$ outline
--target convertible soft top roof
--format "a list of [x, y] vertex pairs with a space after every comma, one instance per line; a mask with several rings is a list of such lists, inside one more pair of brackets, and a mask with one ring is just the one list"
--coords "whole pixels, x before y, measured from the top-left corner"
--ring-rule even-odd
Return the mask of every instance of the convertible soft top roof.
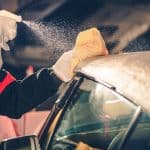
[[101, 56], [89, 59], [79, 64], [77, 68], [77, 72], [79, 72], [96, 80], [100, 82], [104, 82], [113, 86], [117, 89], [116, 90], [131, 100], [135, 103], [139, 105], [144, 109], [145, 109], [150, 112], [150, 51], [144, 51], [142, 52], [138, 52], [122, 54], [117, 55]]

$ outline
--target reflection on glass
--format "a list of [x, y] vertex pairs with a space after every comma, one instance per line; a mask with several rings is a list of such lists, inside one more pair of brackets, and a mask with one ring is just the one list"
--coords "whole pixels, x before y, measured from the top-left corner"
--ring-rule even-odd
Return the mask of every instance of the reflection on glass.
[[124, 132], [127, 128], [132, 118], [136, 108], [136, 106], [126, 100], [113, 92], [109, 89], [97, 83], [90, 80], [84, 80], [77, 91], [74, 95], [63, 117], [59, 127], [54, 137], [51, 147], [51, 149], [62, 149], [69, 150], [76, 149], [77, 145], [82, 142], [92, 147], [100, 149], [106, 149], [109, 145], [109, 144], [114, 142], [116, 137], [121, 137]]

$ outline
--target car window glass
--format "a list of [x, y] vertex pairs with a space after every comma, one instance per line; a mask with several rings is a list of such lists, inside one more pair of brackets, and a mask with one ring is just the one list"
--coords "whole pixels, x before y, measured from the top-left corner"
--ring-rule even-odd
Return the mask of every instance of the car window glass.
[[149, 135], [150, 131], [150, 114], [143, 111], [139, 118], [138, 119], [135, 127], [131, 135], [128, 139], [123, 150], [134, 150], [132, 149], [141, 150], [150, 150], [150, 133]]
[[[64, 115], [58, 129], [55, 134], [52, 142], [51, 149], [57, 149], [61, 148], [70, 150], [76, 148], [81, 141], [91, 147], [105, 149], [111, 144], [115, 145], [121, 138], [124, 132], [127, 128], [132, 118], [136, 108], [136, 106], [125, 99], [104, 86], [98, 83], [85, 79], [79, 88], [74, 95], [68, 107], [65, 111]], [[119, 139], [116, 142], [115, 139]]]

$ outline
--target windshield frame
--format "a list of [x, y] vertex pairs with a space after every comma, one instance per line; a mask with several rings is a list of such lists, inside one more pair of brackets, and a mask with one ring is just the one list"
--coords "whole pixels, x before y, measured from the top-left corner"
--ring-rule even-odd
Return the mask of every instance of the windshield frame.
[[[44, 149], [49, 149], [49, 146], [52, 140], [54, 135], [55, 135], [56, 127], [58, 126], [58, 122], [61, 120], [63, 115], [62, 115], [65, 111], [64, 112], [66, 104], [68, 104], [68, 101], [70, 101], [71, 97], [75, 92], [78, 88], [82, 82], [83, 78], [75, 77], [73, 81], [70, 82], [67, 86], [66, 90], [62, 93], [61, 92], [60, 96], [55, 103], [52, 109], [52, 111], [49, 115], [46, 122], [45, 123], [45, 129], [44, 127], [43, 131], [39, 137], [40, 144], [43, 149], [44, 146]], [[52, 123], [57, 115], [61, 110], [62, 108], [62, 113], [60, 114], [60, 118], [58, 120], [50, 137], [46, 139], [46, 140], [46, 145], [42, 145], [44, 144], [42, 141], [48, 133], [50, 127]]]

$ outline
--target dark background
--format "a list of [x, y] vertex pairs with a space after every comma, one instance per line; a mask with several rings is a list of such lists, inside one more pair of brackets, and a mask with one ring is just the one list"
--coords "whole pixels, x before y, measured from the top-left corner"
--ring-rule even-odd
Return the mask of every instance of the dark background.
[[26, 74], [26, 70], [29, 65], [33, 66], [35, 71], [43, 67], [51, 67], [61, 55], [65, 51], [70, 50], [73, 46], [78, 32], [91, 27], [95, 27], [99, 28], [106, 42], [108, 48], [111, 54], [114, 54], [122, 52], [126, 52], [141, 51], [150, 50], [150, 27], [149, 29], [150, 21], [150, 0], [83, 0], [41, 0], [43, 1], [35, 0], [21, 0], [17, 2], [18, 5], [14, 12], [22, 16], [24, 20], [34, 21], [42, 23], [50, 27], [49, 24], [52, 24], [60, 29], [58, 34], [63, 34], [64, 42], [63, 46], [59, 45], [59, 38], [57, 39], [54, 34], [50, 39], [46, 39], [48, 42], [53, 41], [53, 46], [45, 46], [43, 42], [39, 39], [42, 38], [38, 36], [28, 27], [22, 23], [18, 23], [18, 31], [16, 39], [9, 43], [11, 47], [11, 52], [3, 52], [4, 65], [3, 67], [7, 69], [18, 79], [22, 79]]

